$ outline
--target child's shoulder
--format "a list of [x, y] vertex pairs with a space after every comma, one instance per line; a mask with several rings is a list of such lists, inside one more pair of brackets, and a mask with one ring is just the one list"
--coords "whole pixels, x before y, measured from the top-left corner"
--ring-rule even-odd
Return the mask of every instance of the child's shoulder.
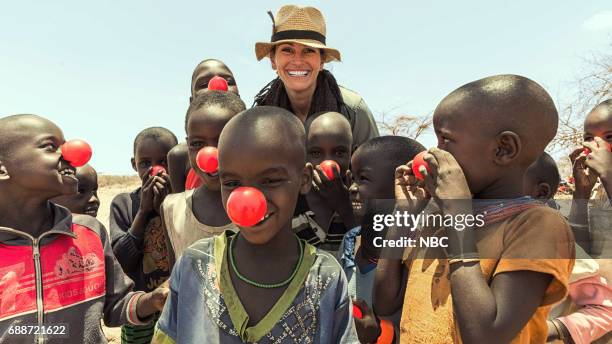
[[77, 214], [73, 214], [72, 221], [73, 225], [79, 226], [94, 232], [102, 238], [106, 238], [107, 234], [106, 228], [104, 226], [99, 220], [91, 216], [87, 215]]
[[186, 201], [192, 197], [195, 190], [193, 188], [192, 190], [188, 190], [178, 193], [170, 194], [166, 196], [163, 202], [163, 207], [167, 209], [170, 208], [178, 206], [182, 206], [188, 202]]
[[130, 192], [125, 192], [117, 194], [112, 200], [110, 204], [114, 205], [132, 204], [133, 200], [139, 198], [140, 188], [138, 188]]
[[541, 205], [527, 209], [516, 216], [511, 222], [515, 227], [525, 229], [536, 227], [536, 228], [557, 231], [570, 232], [570, 227], [566, 218], [557, 210], [545, 205]]

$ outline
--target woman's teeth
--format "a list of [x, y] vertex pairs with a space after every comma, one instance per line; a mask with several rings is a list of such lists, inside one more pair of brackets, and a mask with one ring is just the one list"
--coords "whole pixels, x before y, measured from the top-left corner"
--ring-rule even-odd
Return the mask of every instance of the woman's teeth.
[[308, 71], [290, 71], [288, 72], [289, 76], [300, 77], [302, 77], [308, 75]]

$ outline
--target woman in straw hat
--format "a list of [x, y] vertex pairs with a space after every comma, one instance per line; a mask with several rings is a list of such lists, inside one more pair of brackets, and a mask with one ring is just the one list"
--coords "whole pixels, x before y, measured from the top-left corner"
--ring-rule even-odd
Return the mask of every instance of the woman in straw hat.
[[320, 11], [312, 7], [300, 7], [293, 5], [286, 5], [280, 8], [275, 18], [268, 12], [273, 22], [273, 32], [270, 42], [257, 42], [255, 49], [257, 60], [269, 57], [273, 68], [279, 76], [266, 85], [255, 97], [255, 105], [270, 105], [284, 108], [292, 112], [304, 122], [308, 116], [315, 113], [332, 111], [341, 113], [348, 118], [351, 124], [353, 136], [353, 147], [357, 146], [371, 138], [380, 136], [371, 112], [361, 97], [356, 93], [338, 85], [332, 74], [324, 68], [324, 63], [341, 60], [340, 52], [326, 45], [326, 24]]

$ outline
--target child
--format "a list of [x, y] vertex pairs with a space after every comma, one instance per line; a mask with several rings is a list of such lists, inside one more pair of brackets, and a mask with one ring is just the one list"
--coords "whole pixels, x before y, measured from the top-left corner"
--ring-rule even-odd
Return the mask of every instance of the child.
[[[579, 245], [575, 245], [577, 258], [569, 282], [569, 294], [567, 299], [552, 309], [547, 322], [548, 328], [548, 336], [547, 341], [560, 340], [567, 342], [571, 339], [575, 343], [590, 343], [600, 338], [612, 330], [612, 287], [604, 277], [600, 275], [600, 267], [596, 260], [589, 257]], [[550, 155], [544, 153], [529, 168], [525, 174], [524, 193], [549, 204], [558, 187], [560, 178], [556, 163]]]
[[76, 177], [78, 181], [78, 185], [77, 194], [72, 195], [60, 196], [52, 199], [51, 202], [65, 207], [73, 213], [76, 214], [84, 214], [96, 217], [100, 205], [100, 201], [98, 197], [98, 180], [96, 171], [88, 164], [76, 169]]
[[[142, 130], [134, 139], [132, 165], [142, 182], [142, 186], [129, 193], [123, 193], [116, 196], [111, 203], [110, 222], [110, 231], [114, 253], [126, 274], [135, 282], [135, 290], [142, 291], [150, 291], [161, 285], [169, 276], [168, 255], [163, 233], [160, 216], [160, 206], [169, 191], [170, 186], [168, 174], [161, 172], [151, 177], [152, 167], [159, 165], [167, 168], [166, 157], [169, 150], [177, 144], [177, 140], [174, 134], [167, 129], [159, 127], [153, 127]], [[144, 343], [149, 342], [154, 330], [154, 322], [143, 326], [134, 326], [127, 324], [122, 327], [122, 337], [123, 343]]]
[[[355, 227], [355, 221], [349, 196], [348, 187], [345, 178], [350, 162], [352, 142], [352, 135], [350, 123], [342, 114], [334, 112], [323, 112], [309, 116], [305, 123], [306, 136], [307, 161], [315, 167], [313, 178], [313, 187], [307, 195], [299, 197], [292, 225], [299, 238], [319, 248], [327, 251], [339, 257], [338, 252], [342, 238], [348, 229]], [[323, 172], [319, 165], [326, 160], [332, 160], [339, 164], [340, 171], [334, 171], [334, 177], [331, 181]]]
[[285, 110], [276, 107], [260, 106], [245, 111], [233, 118], [224, 128], [219, 141], [219, 173], [224, 207], [231, 192], [241, 186], [256, 187], [266, 196], [267, 216], [253, 227], [241, 227], [238, 234], [227, 232], [223, 235], [201, 240], [189, 248], [177, 262], [170, 279], [171, 295], [158, 324], [154, 342], [159, 343], [346, 343], [354, 328], [345, 277], [335, 259], [330, 255], [298, 239], [292, 231], [291, 222], [298, 194], [308, 192], [312, 181], [311, 166], [306, 165], [305, 134], [303, 126], [297, 117]]
[[[384, 231], [373, 231], [373, 215], [390, 213], [394, 205], [394, 181], [396, 167], [412, 160], [417, 153], [426, 150], [423, 146], [415, 140], [398, 136], [381, 136], [367, 141], [358, 148], [351, 160], [351, 170], [354, 181], [350, 188], [351, 196], [355, 214], [360, 220], [360, 226], [348, 232], [344, 239], [343, 255], [340, 261], [347, 276], [350, 296], [357, 299], [356, 303], [365, 315], [362, 319], [355, 319], [360, 342], [365, 343], [375, 343], [385, 329], [398, 328], [400, 315], [399, 311], [389, 318], [391, 326], [380, 327], [381, 320], [376, 317], [371, 310], [375, 271], [380, 254], [380, 248], [373, 245], [376, 237], [384, 237]], [[359, 247], [356, 247], [356, 239], [361, 239]], [[395, 334], [391, 331], [387, 335], [392, 338]]]
[[217, 147], [219, 137], [224, 126], [232, 117], [246, 108], [244, 102], [234, 93], [218, 91], [207, 91], [194, 99], [188, 108], [185, 121], [189, 160], [197, 174], [204, 183], [195, 190], [189, 190], [181, 193], [169, 195], [163, 203], [161, 212], [169, 255], [170, 268], [186, 248], [200, 239], [220, 234], [227, 230], [237, 230], [225, 213], [221, 199], [220, 187], [218, 173], [212, 174], [206, 173], [197, 167], [196, 158], [199, 151], [206, 146]]
[[63, 159], [59, 148], [64, 142], [63, 133], [55, 124], [41, 117], [33, 115], [17, 115], [0, 118], [0, 272], [0, 343], [107, 343], [99, 322], [103, 316], [106, 326], [117, 326], [127, 322], [138, 324], [163, 307], [167, 290], [157, 289], [153, 293], [131, 292], [132, 283], [123, 273], [113, 254], [105, 229], [98, 221], [89, 216], [71, 215], [69, 211], [50, 202], [50, 198], [77, 193], [76, 170]]
[[[575, 179], [575, 188], [570, 215], [570, 222], [575, 233], [577, 242], [589, 253], [595, 257], [609, 258], [612, 251], [612, 235], [609, 234], [612, 227], [612, 206], [612, 153], [608, 148], [608, 144], [612, 144], [612, 99], [608, 99], [595, 107], [586, 117], [584, 123], [584, 146], [590, 150], [590, 154], [585, 154], [583, 148], [576, 149], [570, 156], [573, 166], [573, 175]], [[587, 203], [591, 198], [593, 207], [589, 208]]]
[[[404, 343], [460, 343], [545, 343], [547, 334], [546, 317], [552, 305], [565, 297], [574, 257], [574, 241], [566, 221], [558, 212], [528, 197], [522, 197], [523, 176], [529, 165], [539, 157], [556, 133], [558, 118], [553, 101], [544, 89], [530, 79], [513, 75], [499, 75], [478, 80], [462, 86], [443, 99], [434, 112], [433, 121], [439, 148], [432, 148], [425, 156], [429, 171], [422, 165], [418, 171], [426, 176], [423, 184], [417, 184], [411, 163], [399, 167], [396, 173], [396, 197], [400, 203], [398, 209], [414, 215], [420, 213], [430, 194], [445, 221], [408, 234], [416, 235], [418, 246], [408, 250], [405, 264], [402, 268], [403, 248], [385, 248], [377, 270], [375, 286], [374, 308], [378, 314], [388, 315], [400, 308], [404, 297], [400, 341]], [[404, 228], [392, 228], [387, 235], [389, 240], [405, 237]], [[446, 247], [427, 245], [434, 237]]]
[[[188, 154], [188, 148], [186, 143], [180, 143], [168, 153], [168, 161], [170, 178], [172, 183], [172, 189], [175, 194], [187, 190], [195, 189], [201, 185], [201, 180], [190, 164]], [[234, 76], [229, 67], [219, 60], [215, 59], [207, 59], [200, 62], [193, 71], [191, 83], [191, 95], [189, 99], [190, 104], [196, 96], [206, 91], [211, 78], [218, 76], [222, 77], [228, 82], [228, 91], [239, 95], [237, 85]]]

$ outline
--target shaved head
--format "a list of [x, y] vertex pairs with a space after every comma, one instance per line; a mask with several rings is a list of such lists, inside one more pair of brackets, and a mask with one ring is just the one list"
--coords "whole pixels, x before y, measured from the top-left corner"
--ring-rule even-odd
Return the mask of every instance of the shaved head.
[[219, 143], [219, 154], [221, 157], [223, 151], [226, 147], [230, 149], [236, 148], [247, 144], [254, 147], [262, 147], [262, 154], [265, 154], [265, 147], [285, 147], [292, 152], [291, 156], [295, 157], [295, 161], [299, 166], [300, 170], [304, 166], [306, 157], [305, 132], [303, 125], [299, 119], [292, 113], [282, 108], [270, 106], [258, 106], [242, 112], [231, 119], [224, 128], [220, 136]]
[[514, 75], [496, 75], [471, 82], [462, 86], [444, 98], [434, 113], [442, 113], [446, 116], [459, 116], [461, 120], [470, 123], [474, 123], [483, 134], [492, 138], [503, 132], [507, 131], [516, 133], [521, 138], [521, 151], [519, 160], [522, 165], [527, 166], [537, 159], [556, 134], [558, 125], [558, 114], [554, 103], [549, 94], [537, 83], [525, 77]]
[[20, 142], [24, 135], [29, 135], [31, 129], [39, 128], [44, 125], [51, 125], [59, 130], [59, 128], [52, 122], [40, 116], [31, 114], [20, 114], [16, 115], [13, 115], [0, 118], [0, 159], [10, 157], [14, 144]]
[[316, 127], [327, 128], [327, 130], [333, 130], [338, 133], [352, 138], [352, 132], [350, 123], [347, 118], [343, 115], [337, 112], [322, 112], [311, 115], [307, 118], [304, 124], [307, 135], [311, 128]]

